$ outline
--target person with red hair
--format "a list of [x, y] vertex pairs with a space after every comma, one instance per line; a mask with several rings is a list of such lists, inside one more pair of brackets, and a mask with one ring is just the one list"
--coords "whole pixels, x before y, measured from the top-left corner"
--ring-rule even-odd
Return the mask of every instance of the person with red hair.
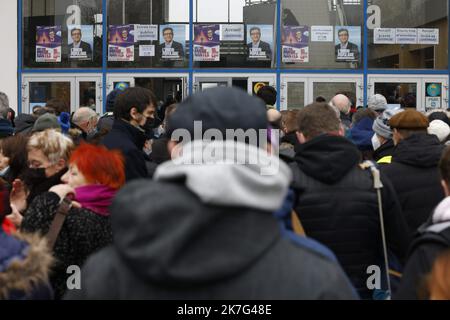
[[[53, 253], [58, 262], [53, 269], [50, 281], [55, 291], [56, 298], [61, 298], [67, 289], [67, 280], [70, 275], [66, 272], [68, 267], [74, 265], [81, 267], [88, 256], [94, 252], [106, 246], [112, 242], [112, 236], [109, 207], [115, 195], [125, 182], [125, 172], [124, 159], [119, 151], [111, 151], [102, 146], [96, 146], [82, 143], [71, 155], [69, 162], [69, 171], [60, 178], [64, 183], [53, 187], [47, 192], [36, 197], [26, 211], [21, 224], [21, 230], [29, 232], [40, 232], [47, 235], [50, 243], [53, 247]], [[60, 228], [55, 227], [59, 218]]]

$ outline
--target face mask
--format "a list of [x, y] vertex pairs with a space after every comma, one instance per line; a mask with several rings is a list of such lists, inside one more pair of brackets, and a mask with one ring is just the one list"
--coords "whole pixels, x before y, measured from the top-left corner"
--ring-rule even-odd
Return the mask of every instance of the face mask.
[[380, 148], [381, 144], [381, 143], [377, 135], [375, 134], [374, 134], [371, 140], [374, 151]]
[[43, 168], [28, 168], [24, 174], [24, 182], [28, 185], [30, 186], [35, 185], [41, 183], [47, 179], [45, 171], [47, 169]]
[[145, 132], [146, 134], [154, 132], [153, 131], [155, 123], [155, 119], [153, 118], [147, 118], [145, 124], [142, 126], [141, 127]]

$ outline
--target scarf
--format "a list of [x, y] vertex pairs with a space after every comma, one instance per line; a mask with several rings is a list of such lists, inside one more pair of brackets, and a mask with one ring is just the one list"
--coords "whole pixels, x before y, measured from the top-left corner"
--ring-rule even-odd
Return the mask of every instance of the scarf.
[[101, 216], [110, 216], [109, 208], [115, 195], [118, 190], [102, 185], [87, 185], [75, 189], [76, 196], [75, 197], [75, 201], [79, 202], [83, 208], [88, 209]]

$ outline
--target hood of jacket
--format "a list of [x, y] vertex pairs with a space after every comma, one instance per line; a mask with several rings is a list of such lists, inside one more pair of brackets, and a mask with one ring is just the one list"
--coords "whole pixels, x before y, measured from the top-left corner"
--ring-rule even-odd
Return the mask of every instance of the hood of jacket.
[[[146, 280], [160, 285], [179, 287], [205, 284], [227, 278], [239, 273], [250, 266], [269, 249], [279, 237], [279, 227], [272, 213], [281, 206], [287, 193], [291, 178], [291, 173], [288, 167], [276, 158], [265, 155], [264, 161], [272, 160], [279, 165], [279, 173], [265, 176], [260, 174], [262, 167], [258, 164], [228, 164], [224, 161], [214, 161], [207, 164], [188, 164], [194, 154], [202, 150], [194, 142], [192, 151], [186, 151], [189, 144], [183, 148], [184, 152], [178, 163], [171, 161], [163, 164], [158, 168], [153, 181], [144, 180], [132, 182], [119, 192], [112, 205], [112, 224], [115, 246], [119, 255], [132, 270]], [[263, 157], [263, 152], [252, 148], [250, 152]]]
[[447, 197], [443, 200], [442, 200], [436, 208], [432, 216], [432, 224], [436, 224], [444, 222], [450, 222], [450, 197]]
[[354, 143], [358, 148], [359, 150], [364, 151], [369, 150], [373, 150], [372, 142], [371, 140], [374, 134], [374, 132], [372, 128], [373, 124], [373, 120], [368, 117], [365, 117], [355, 124], [350, 130], [351, 138]]
[[412, 166], [425, 168], [436, 167], [438, 164], [444, 147], [436, 136], [423, 133], [418, 133], [412, 135], [406, 139], [400, 141], [394, 150], [393, 155], [393, 162], [397, 162]]
[[27, 114], [23, 113], [18, 115], [15, 119], [15, 132], [17, 133], [21, 133], [26, 134], [32, 131], [36, 119], [34, 116]]
[[311, 140], [301, 145], [295, 159], [300, 169], [308, 175], [324, 183], [333, 184], [340, 180], [356, 165], [360, 162], [360, 153], [354, 144], [344, 137], [327, 135], [322, 135]]
[[37, 235], [23, 234], [18, 233], [13, 236], [8, 236], [0, 230], [0, 299], [9, 299], [11, 294], [21, 292], [25, 295], [30, 294], [33, 289], [42, 284], [48, 283], [48, 276], [53, 260], [51, 253], [48, 248], [46, 240]]

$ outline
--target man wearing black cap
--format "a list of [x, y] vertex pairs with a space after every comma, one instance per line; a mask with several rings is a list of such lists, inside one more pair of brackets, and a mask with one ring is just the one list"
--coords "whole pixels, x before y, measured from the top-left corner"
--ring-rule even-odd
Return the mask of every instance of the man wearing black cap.
[[396, 191], [402, 206], [402, 210], [410, 229], [410, 234], [414, 235], [418, 227], [428, 219], [434, 207], [445, 197], [441, 187], [438, 166], [439, 160], [443, 151], [443, 147], [435, 135], [428, 135], [427, 130], [429, 123], [427, 117], [421, 113], [413, 109], [408, 109], [390, 118], [389, 124], [393, 131], [393, 140], [396, 147], [392, 155], [392, 164], [383, 166], [381, 170], [389, 177]]
[[[214, 88], [191, 96], [181, 104], [169, 119], [168, 128], [173, 140], [169, 144], [173, 159], [159, 166], [152, 181], [136, 181], [124, 188], [116, 198], [112, 206], [112, 227], [115, 238], [114, 246], [99, 252], [86, 263], [82, 279], [81, 290], [73, 290], [68, 298], [111, 299], [295, 299], [352, 299], [354, 295], [341, 269], [329, 258], [300, 246], [281, 236], [278, 223], [272, 214], [282, 206], [292, 177], [289, 168], [267, 152], [267, 132], [253, 140], [253, 134], [267, 129], [266, 109], [263, 101], [235, 88]], [[273, 164], [274, 172], [265, 171], [266, 164]], [[240, 140], [245, 134], [248, 139]]]

